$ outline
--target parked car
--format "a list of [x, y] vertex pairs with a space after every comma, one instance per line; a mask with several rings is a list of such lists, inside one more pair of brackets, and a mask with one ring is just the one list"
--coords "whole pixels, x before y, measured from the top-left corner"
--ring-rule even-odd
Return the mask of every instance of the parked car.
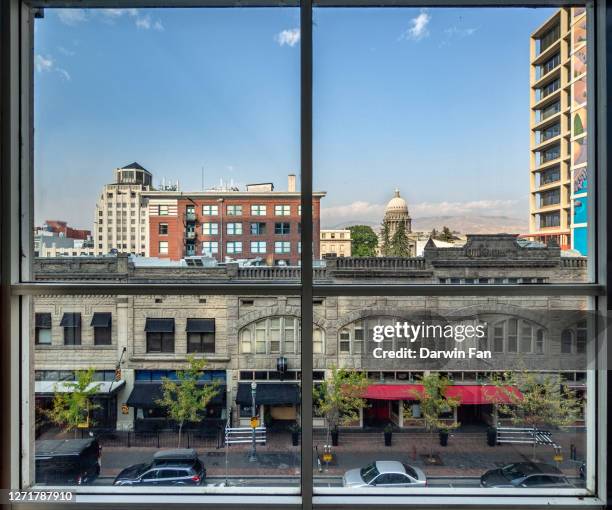
[[417, 467], [412, 466], [396, 461], [376, 461], [362, 468], [348, 470], [343, 477], [343, 486], [352, 488], [375, 487], [423, 487], [427, 485], [425, 473]]
[[566, 476], [556, 467], [545, 463], [525, 462], [520, 462], [507, 465], [501, 468], [487, 471], [481, 477], [481, 487], [492, 488], [568, 488], [574, 487], [568, 480]]
[[206, 475], [206, 470], [194, 449], [175, 449], [159, 451], [155, 453], [151, 462], [132, 465], [121, 471], [114, 481], [114, 485], [165, 486], [192, 485], [200, 485], [204, 482]]
[[91, 483], [100, 473], [101, 448], [97, 440], [93, 438], [86, 439], [38, 440], [35, 443], [35, 478], [37, 484], [76, 485]]

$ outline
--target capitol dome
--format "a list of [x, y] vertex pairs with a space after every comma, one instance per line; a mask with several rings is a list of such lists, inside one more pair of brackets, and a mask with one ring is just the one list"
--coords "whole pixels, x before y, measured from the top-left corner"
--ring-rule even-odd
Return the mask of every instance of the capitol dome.
[[404, 213], [408, 214], [408, 204], [404, 199], [400, 197], [400, 190], [396, 188], [394, 197], [389, 201], [385, 209], [385, 213]]

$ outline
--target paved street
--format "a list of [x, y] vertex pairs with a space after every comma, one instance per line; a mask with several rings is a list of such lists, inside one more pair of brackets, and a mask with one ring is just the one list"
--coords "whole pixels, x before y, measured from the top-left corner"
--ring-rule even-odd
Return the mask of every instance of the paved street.
[[[332, 448], [336, 459], [329, 465], [315, 466], [316, 485], [340, 486], [340, 477], [348, 469], [363, 466], [374, 460], [396, 460], [415, 465], [423, 469], [427, 475], [431, 485], [473, 486], [478, 484], [479, 477], [484, 471], [513, 462], [531, 460], [532, 448], [528, 445], [500, 445], [493, 447], [487, 446], [484, 433], [452, 433], [447, 447], [440, 447], [437, 436], [432, 439], [427, 433], [394, 433], [392, 447], [384, 447], [382, 432], [342, 432], [339, 446]], [[258, 463], [249, 462], [250, 445], [236, 445], [226, 449], [197, 449], [207, 469], [209, 483], [223, 483], [228, 476], [231, 485], [297, 485], [300, 466], [300, 447], [291, 446], [290, 435], [285, 433], [271, 434], [266, 445], [258, 445]], [[127, 465], [150, 461], [157, 448], [103, 446], [101, 479], [97, 483], [111, 483], [115, 475]], [[584, 456], [584, 433], [557, 432], [554, 439], [563, 447], [563, 460], [558, 466], [570, 477], [577, 477], [580, 464]], [[537, 460], [553, 463], [554, 450], [546, 446], [537, 446]], [[317, 435], [314, 440], [320, 454], [323, 450], [324, 437]], [[426, 461], [431, 449], [440, 463], [432, 465]], [[570, 459], [570, 445], [576, 446], [576, 460]]]

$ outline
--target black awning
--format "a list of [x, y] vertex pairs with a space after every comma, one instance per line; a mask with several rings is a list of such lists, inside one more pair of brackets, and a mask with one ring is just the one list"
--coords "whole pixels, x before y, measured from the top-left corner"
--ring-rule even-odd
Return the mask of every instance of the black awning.
[[155, 318], [146, 318], [145, 332], [170, 333], [174, 332], [175, 325], [174, 324], [174, 319], [163, 318], [159, 319]]
[[[298, 404], [300, 401], [300, 393], [298, 383], [258, 383], [256, 390], [256, 405], [267, 404]], [[239, 383], [238, 390], [236, 397], [236, 403], [246, 405], [252, 404], [251, 383]]]
[[64, 313], [60, 323], [60, 327], [81, 327], [81, 314], [79, 313], [67, 312], [69, 313]]
[[47, 328], [47, 329], [52, 327], [51, 314], [52, 313], [36, 313], [35, 316], [35, 327], [40, 328]]
[[215, 319], [202, 319], [188, 318], [187, 320], [186, 331], [194, 333], [215, 333]]
[[[126, 402], [128, 406], [144, 408], [151, 408], [158, 407], [156, 401], [162, 398], [162, 382], [136, 382]], [[212, 399], [210, 403], [215, 404], [224, 404], [226, 400], [226, 386], [220, 384], [217, 388], [217, 393]], [[207, 382], [199, 382], [198, 385], [211, 384]]]
[[97, 327], [106, 328], [111, 327], [112, 314], [105, 312], [94, 312], [90, 325], [93, 327]]

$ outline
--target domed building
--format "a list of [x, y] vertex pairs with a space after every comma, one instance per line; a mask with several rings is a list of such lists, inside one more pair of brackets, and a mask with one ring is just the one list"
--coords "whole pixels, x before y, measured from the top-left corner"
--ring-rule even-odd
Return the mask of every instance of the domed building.
[[416, 252], [416, 240], [411, 236], [412, 230], [411, 218], [406, 200], [401, 197], [399, 188], [394, 190], [394, 197], [387, 203], [383, 220], [383, 226], [379, 235], [379, 250], [385, 243], [385, 229], [387, 234], [387, 239], [392, 240], [399, 227], [403, 227], [408, 239], [408, 244], [409, 248], [407, 256], [415, 256]]
[[406, 233], [411, 233], [411, 218], [409, 214], [408, 205], [406, 201], [400, 196], [400, 190], [395, 188], [394, 196], [388, 203], [385, 210], [385, 214], [383, 222], [388, 226], [390, 238], [394, 234], [400, 224], [403, 224]]

